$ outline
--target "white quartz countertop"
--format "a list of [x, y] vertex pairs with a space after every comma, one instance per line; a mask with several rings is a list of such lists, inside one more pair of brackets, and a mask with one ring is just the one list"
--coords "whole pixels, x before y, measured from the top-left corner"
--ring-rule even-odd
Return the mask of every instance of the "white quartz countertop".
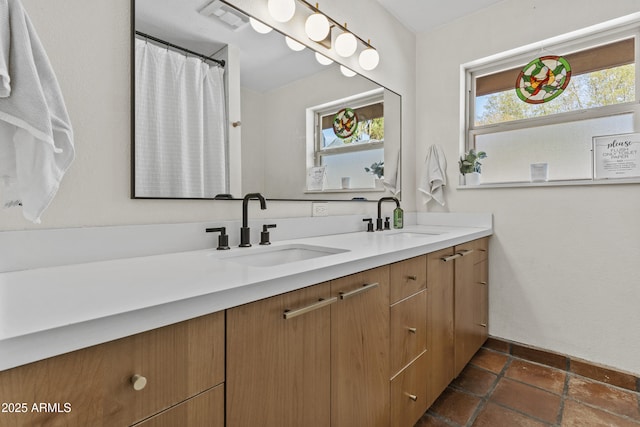
[[[450, 226], [418, 226], [398, 230], [351, 233], [274, 242], [271, 246], [257, 246], [220, 251], [212, 249], [113, 260], [0, 273], [0, 370], [6, 369], [221, 310], [441, 249], [493, 234], [491, 228]], [[327, 248], [341, 252], [310, 259], [266, 266], [251, 266], [224, 259], [232, 256], [276, 250], [293, 245]]]

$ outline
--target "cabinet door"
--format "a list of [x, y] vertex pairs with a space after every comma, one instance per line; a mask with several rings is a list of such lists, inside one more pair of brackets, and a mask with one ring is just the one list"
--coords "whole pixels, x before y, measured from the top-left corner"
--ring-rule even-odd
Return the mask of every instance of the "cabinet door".
[[477, 285], [475, 282], [474, 267], [473, 242], [454, 247], [456, 254], [463, 255], [455, 260], [455, 362], [455, 368], [454, 373], [456, 377], [471, 359], [477, 350], [477, 327], [477, 315], [479, 302], [476, 298], [477, 294]]
[[325, 427], [330, 425], [330, 314], [329, 305], [336, 299], [331, 299], [329, 282], [226, 310], [227, 312], [227, 427], [259, 426], [288, 427], [311, 426]]
[[202, 393], [175, 406], [159, 414], [137, 424], [133, 427], [174, 427], [178, 426], [199, 427], [224, 427], [224, 384]]
[[[224, 381], [224, 313], [220, 312], [69, 353], [9, 370], [0, 372], [0, 402], [29, 402], [29, 412], [25, 414], [0, 414], [0, 426], [125, 426], [144, 419]], [[31, 411], [31, 405], [35, 402], [60, 404], [60, 412], [41, 412]], [[136, 374], [146, 379], [146, 386], [136, 391], [131, 381]], [[65, 411], [65, 403], [69, 404], [70, 411]]]
[[454, 270], [455, 260], [453, 248], [448, 248], [427, 255], [427, 301], [428, 326], [427, 339], [428, 382], [427, 407], [432, 404], [454, 378]]
[[388, 427], [390, 421], [389, 378], [389, 267], [385, 266], [331, 281], [331, 295], [340, 299], [331, 308], [331, 427]]

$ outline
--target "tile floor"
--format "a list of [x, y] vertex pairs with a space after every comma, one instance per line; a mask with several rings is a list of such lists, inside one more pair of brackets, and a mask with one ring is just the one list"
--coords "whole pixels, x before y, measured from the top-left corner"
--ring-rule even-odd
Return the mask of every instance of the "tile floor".
[[627, 390], [586, 378], [575, 373], [528, 361], [512, 355], [486, 348], [482, 348], [458, 377], [452, 383], [414, 427], [621, 427], [640, 427], [640, 393]]

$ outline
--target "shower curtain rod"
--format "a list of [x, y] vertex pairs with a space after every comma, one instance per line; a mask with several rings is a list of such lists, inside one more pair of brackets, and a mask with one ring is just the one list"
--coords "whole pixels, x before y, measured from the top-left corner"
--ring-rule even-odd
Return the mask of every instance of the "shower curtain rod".
[[177, 49], [194, 56], [210, 61], [217, 63], [219, 66], [224, 67], [226, 62], [223, 60], [212, 58], [207, 56], [190, 50], [171, 43], [155, 37], [141, 32], [139, 31], [135, 31], [135, 34], [147, 39], [157, 42], [172, 48]]

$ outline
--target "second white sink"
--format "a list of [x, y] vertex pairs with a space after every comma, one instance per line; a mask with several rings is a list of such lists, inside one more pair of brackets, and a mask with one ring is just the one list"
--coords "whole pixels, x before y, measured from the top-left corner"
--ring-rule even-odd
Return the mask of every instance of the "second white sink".
[[270, 247], [257, 247], [246, 249], [246, 253], [237, 253], [232, 255], [221, 257], [218, 259], [250, 266], [267, 267], [326, 256], [347, 252], [349, 250], [328, 247], [298, 244]]

